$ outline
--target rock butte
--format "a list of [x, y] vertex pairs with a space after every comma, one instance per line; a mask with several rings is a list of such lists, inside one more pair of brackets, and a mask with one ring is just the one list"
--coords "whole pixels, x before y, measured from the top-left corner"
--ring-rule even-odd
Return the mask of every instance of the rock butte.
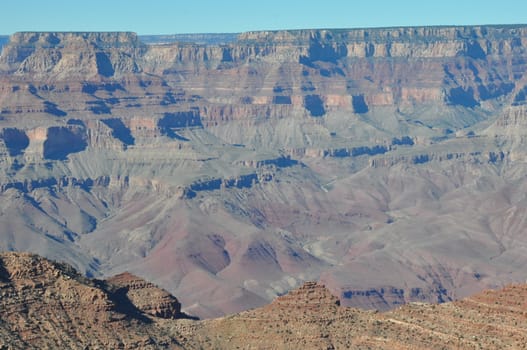
[[[321, 280], [345, 305], [384, 310], [412, 301], [442, 302], [527, 279], [526, 198], [526, 168], [527, 25], [440, 27], [255, 32], [194, 38], [200, 43], [188, 43], [188, 37], [139, 37], [133, 33], [16, 33], [2, 46], [0, 67], [0, 250], [28, 251], [69, 263], [88, 276], [112, 276], [128, 271], [178, 296], [185, 312], [206, 319], [263, 305], [308, 280]], [[153, 315], [179, 313], [178, 307], [166, 294], [158, 294], [159, 305], [141, 310]]]

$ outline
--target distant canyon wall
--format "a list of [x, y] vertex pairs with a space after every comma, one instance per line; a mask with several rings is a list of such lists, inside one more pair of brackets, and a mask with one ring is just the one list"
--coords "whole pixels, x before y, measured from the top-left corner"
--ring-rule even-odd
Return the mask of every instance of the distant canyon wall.
[[70, 80], [74, 77], [85, 79], [123, 78], [127, 75], [139, 73], [160, 75], [171, 85], [207, 98], [214, 103], [303, 106], [312, 116], [320, 116], [328, 109], [346, 107], [357, 113], [363, 113], [372, 107], [441, 102], [466, 106], [512, 94], [516, 97], [524, 86], [516, 83], [525, 67], [524, 52], [527, 41], [527, 29], [521, 26], [483, 26], [479, 27], [431, 27], [345, 30], [313, 30], [254, 32], [240, 34], [235, 42], [229, 44], [209, 45], [180, 42], [145, 46], [134, 33], [17, 33], [12, 35], [2, 54], [0, 68], [19, 77]]

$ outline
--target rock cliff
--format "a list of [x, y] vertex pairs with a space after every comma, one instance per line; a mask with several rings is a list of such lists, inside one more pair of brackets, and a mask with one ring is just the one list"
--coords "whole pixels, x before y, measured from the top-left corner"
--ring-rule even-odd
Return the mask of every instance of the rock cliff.
[[146, 314], [161, 318], [174, 319], [186, 317], [181, 311], [181, 305], [176, 298], [167, 292], [158, 288], [151, 283], [129, 273], [125, 272], [108, 279], [109, 283], [124, 289], [123, 292], [130, 301], [142, 312]]
[[154, 327], [151, 320], [147, 317], [117, 288], [105, 282], [83, 278], [72, 268], [66, 264], [55, 263], [27, 253], [2, 253], [0, 257], [1, 328], [4, 335], [0, 341], [0, 345], [9, 349], [35, 348], [66, 348], [77, 349], [91, 347], [134, 349], [177, 348], [175, 339], [164, 334]]
[[[15, 33], [3, 47], [0, 62], [0, 250], [30, 251], [68, 262], [89, 276], [111, 276], [127, 270], [177, 294], [187, 312], [206, 318], [260, 306], [309, 279], [320, 279], [348, 305], [388, 309], [412, 301], [442, 302], [512, 282], [525, 280], [524, 227], [525, 151], [523, 130], [527, 85], [527, 30], [525, 25], [492, 26], [270, 31], [198, 39], [199, 44], [173, 38], [141, 38], [133, 33]], [[143, 306], [153, 313], [176, 313], [177, 307], [160, 294], [159, 306]]]
[[526, 325], [522, 318], [521, 300], [526, 291], [525, 286], [510, 286], [498, 292], [488, 292], [454, 303], [449, 303], [438, 306], [419, 303], [411, 304], [387, 313], [367, 312], [338, 306], [338, 301], [324, 286], [313, 283], [308, 283], [284, 296], [278, 298], [268, 306], [240, 314], [190, 325], [181, 324], [176, 327], [184, 339], [183, 345], [192, 348], [213, 349], [239, 347], [250, 349], [268, 348], [273, 349], [289, 349], [293, 348], [316, 349], [412, 349], [416, 348], [473, 349], [497, 349], [505, 347], [520, 349], [524, 347]]

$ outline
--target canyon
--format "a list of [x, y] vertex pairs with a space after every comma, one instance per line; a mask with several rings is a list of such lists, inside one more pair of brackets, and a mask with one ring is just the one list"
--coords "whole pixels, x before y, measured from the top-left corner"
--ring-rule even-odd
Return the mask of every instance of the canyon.
[[[201, 37], [140, 37], [133, 33], [15, 33], [3, 44], [0, 60], [0, 251], [29, 251], [74, 266], [83, 276], [100, 278], [123, 274], [125, 282], [145, 279], [175, 295], [185, 314], [207, 319], [261, 306], [310, 280], [320, 281], [347, 306], [386, 310], [411, 302], [446, 302], [527, 279], [527, 238], [525, 234], [527, 171], [525, 140], [527, 120], [527, 25], [498, 26], [436, 27], [275, 31]], [[175, 309], [154, 307], [151, 311], [169, 315]]]

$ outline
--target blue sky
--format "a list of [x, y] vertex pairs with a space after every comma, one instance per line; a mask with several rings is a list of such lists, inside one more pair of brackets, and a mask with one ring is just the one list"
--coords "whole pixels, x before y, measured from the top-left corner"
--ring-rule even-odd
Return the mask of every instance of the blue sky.
[[140, 34], [235, 32], [258, 30], [313, 28], [342, 28], [429, 25], [518, 24], [527, 24], [527, 1], [522, 0], [355, 0], [152, 0], [0, 0], [0, 34], [9, 34], [18, 31], [134, 31]]

